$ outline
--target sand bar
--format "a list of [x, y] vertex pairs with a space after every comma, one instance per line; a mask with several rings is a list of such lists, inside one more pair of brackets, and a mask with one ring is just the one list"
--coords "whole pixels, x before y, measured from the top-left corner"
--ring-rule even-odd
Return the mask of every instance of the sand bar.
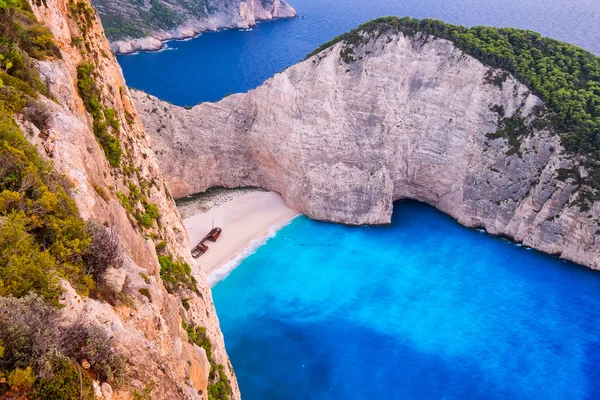
[[212, 286], [224, 277], [243, 260], [277, 231], [291, 221], [298, 213], [287, 206], [279, 194], [271, 192], [244, 189], [233, 191], [223, 191], [214, 195], [199, 199], [179, 207], [182, 214], [192, 248], [211, 230], [214, 220], [214, 226], [223, 228], [223, 232], [216, 243], [205, 242], [209, 249], [199, 260]]

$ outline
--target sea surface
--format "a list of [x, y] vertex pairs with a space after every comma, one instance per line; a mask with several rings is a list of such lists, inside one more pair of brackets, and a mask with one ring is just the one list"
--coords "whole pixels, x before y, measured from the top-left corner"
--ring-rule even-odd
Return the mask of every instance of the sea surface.
[[[212, 290], [227, 346], [245, 400], [254, 399], [600, 399], [600, 274], [464, 227], [427, 205], [414, 202], [397, 202], [391, 227], [344, 227], [299, 217], [248, 258]], [[576, 44], [600, 55], [600, 0], [290, 0], [301, 18], [263, 22], [250, 31], [232, 30], [204, 34], [190, 41], [171, 41], [165, 51], [118, 57], [128, 84], [181, 106], [218, 100], [228, 94], [249, 91], [276, 73], [297, 62], [322, 43], [373, 18], [388, 15], [436, 18], [461, 25], [488, 25], [526, 28]]]
[[595, 399], [600, 398], [600, 274], [477, 231], [462, 227], [451, 218], [420, 202], [397, 202], [391, 227], [349, 227], [312, 221], [304, 217], [297, 218], [253, 254], [212, 290], [229, 354], [245, 400], [286, 399]]
[[165, 51], [117, 57], [129, 86], [144, 90], [160, 98], [181, 106], [219, 100], [228, 94], [244, 92], [256, 87], [276, 73], [304, 59], [306, 55], [328, 40], [376, 17], [391, 15], [441, 19], [447, 22], [469, 26], [483, 25], [532, 29], [545, 35], [573, 43], [600, 55], [600, 0], [335, 0], [288, 0], [296, 9], [300, 18], [265, 22], [248, 31], [234, 30], [203, 34], [195, 39], [187, 41], [170, 41]]

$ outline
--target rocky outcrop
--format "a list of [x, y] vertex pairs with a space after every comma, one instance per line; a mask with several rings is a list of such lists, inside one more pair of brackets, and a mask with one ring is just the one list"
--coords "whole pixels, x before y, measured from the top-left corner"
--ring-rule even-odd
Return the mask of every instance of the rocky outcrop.
[[112, 50], [117, 53], [131, 53], [142, 50], [158, 50], [164, 47], [164, 41], [176, 39], [184, 39], [193, 37], [202, 32], [228, 28], [248, 28], [255, 25], [258, 21], [279, 18], [287, 18], [296, 16], [296, 11], [284, 0], [189, 0], [145, 2], [140, 3], [111, 0], [94, 0], [94, 4], [98, 9], [110, 40]]
[[288, 205], [312, 218], [350, 224], [385, 224], [390, 222], [394, 200], [413, 199], [429, 203], [469, 227], [482, 228], [495, 235], [503, 235], [545, 252], [600, 270], [600, 204], [594, 203], [588, 211], [582, 211], [576, 203], [578, 188], [572, 180], [559, 180], [557, 170], [571, 166], [571, 159], [564, 151], [559, 137], [545, 131], [537, 131], [521, 139], [519, 151], [514, 151], [506, 138], [492, 138], [489, 134], [498, 130], [498, 105], [508, 117], [518, 110], [527, 121], [541, 101], [511, 75], [501, 85], [489, 78], [498, 73], [456, 48], [452, 42], [420, 34], [410, 37], [399, 33], [380, 35], [353, 49], [353, 62], [348, 63], [344, 43], [338, 43], [277, 75], [249, 93], [230, 96], [215, 104], [205, 103], [188, 110], [165, 103], [142, 92], [133, 92], [135, 103], [173, 194], [183, 196], [203, 191], [213, 186], [258, 186], [281, 193]]
[[[31, 6], [38, 19], [50, 29], [61, 52], [61, 58], [39, 62], [36, 66], [54, 99], [40, 98], [49, 111], [46, 131], [42, 133], [35, 126], [23, 122], [28, 137], [72, 185], [72, 194], [83, 218], [116, 230], [123, 255], [122, 267], [106, 272], [106, 285], [120, 301], [112, 303], [101, 300], [101, 296], [90, 298], [78, 295], [65, 280], [62, 313], [66, 321], [83, 316], [100, 325], [113, 339], [117, 351], [127, 359], [127, 376], [122, 387], [112, 388], [104, 382], [97, 385], [104, 398], [129, 398], [133, 391], [151, 390], [153, 399], [208, 399], [207, 386], [210, 367], [205, 350], [188, 342], [186, 331], [182, 327], [182, 320], [205, 327], [212, 344], [212, 361], [224, 366], [232, 388], [230, 396], [239, 399], [239, 391], [224, 346], [208, 283], [202, 270], [189, 253], [189, 244], [185, 229], [132, 103], [119, 66], [111, 52], [99, 20], [87, 2], [81, 0], [76, 4], [66, 0], [47, 0], [43, 2], [32, 2]], [[95, 135], [92, 120], [78, 91], [78, 67], [82, 65], [94, 65], [93, 81], [100, 90], [101, 108], [114, 110], [122, 154], [120, 167], [110, 167]], [[170, 294], [163, 283], [155, 245], [164, 240], [163, 251], [190, 264], [197, 283], [197, 293], [191, 290]], [[129, 194], [133, 187], [144, 187], [148, 202], [156, 205], [158, 218], [145, 227], [141, 227], [123, 205], [117, 196]], [[186, 298], [187, 308], [182, 306], [182, 297]]]

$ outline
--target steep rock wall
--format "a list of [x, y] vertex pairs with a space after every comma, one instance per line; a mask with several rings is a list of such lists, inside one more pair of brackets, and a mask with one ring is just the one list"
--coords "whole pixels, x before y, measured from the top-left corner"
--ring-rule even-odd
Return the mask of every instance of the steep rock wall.
[[564, 154], [558, 137], [542, 130], [523, 138], [519, 152], [513, 153], [506, 138], [491, 139], [485, 134], [497, 131], [499, 118], [491, 106], [502, 106], [509, 117], [519, 108], [526, 119], [531, 119], [534, 107], [542, 102], [510, 75], [501, 86], [490, 82], [489, 76], [497, 73], [461, 51], [449, 41], [420, 35], [412, 37], [385, 34], [354, 50], [356, 62], [346, 63], [342, 42], [277, 75], [249, 93], [230, 96], [215, 104], [205, 103], [188, 110], [165, 103], [142, 92], [133, 92], [134, 101], [174, 196], [179, 197], [203, 191], [213, 186], [259, 186], [279, 192], [290, 206], [312, 218], [350, 224], [385, 224], [390, 222], [393, 200], [409, 198], [429, 203], [469, 227], [484, 228], [492, 234], [505, 235], [534, 248], [595, 268], [600, 268], [599, 203], [584, 213], [576, 204], [577, 187], [573, 182], [557, 180], [557, 170], [571, 165], [570, 158]]
[[[181, 320], [206, 327], [213, 346], [213, 360], [224, 366], [232, 387], [231, 398], [240, 398], [237, 384], [226, 353], [209, 287], [202, 269], [190, 256], [188, 239], [182, 222], [132, 103], [119, 66], [111, 52], [98, 18], [86, 1], [74, 3], [65, 0], [47, 0], [30, 4], [38, 19], [50, 29], [62, 54], [62, 59], [39, 62], [37, 67], [54, 100], [41, 98], [50, 112], [47, 131], [43, 134], [32, 125], [23, 122], [28, 137], [53, 163], [55, 169], [66, 177], [73, 185], [71, 194], [78, 206], [82, 217], [117, 229], [124, 260], [122, 268], [111, 272], [111, 285], [115, 291], [129, 299], [117, 305], [78, 295], [66, 281], [62, 313], [66, 320], [73, 320], [83, 315], [102, 326], [114, 340], [117, 351], [127, 358], [127, 378], [121, 388], [115, 388], [115, 398], [129, 398], [134, 389], [141, 393], [151, 387], [153, 399], [206, 399], [210, 367], [205, 350], [189, 343]], [[91, 62], [96, 66], [93, 78], [101, 92], [102, 107], [114, 109], [120, 126], [119, 140], [123, 153], [120, 168], [110, 166], [93, 132], [92, 116], [87, 112], [78, 90], [78, 65]], [[167, 292], [159, 274], [160, 267], [155, 246], [160, 241], [166, 241], [166, 251], [190, 264], [198, 285], [197, 293], [190, 290], [173, 294]], [[117, 197], [117, 193], [129, 193], [129, 184], [140, 186], [148, 183], [148, 201], [156, 205], [160, 215], [150, 228], [142, 229], [125, 209]], [[75, 10], [89, 10], [89, 21]], [[188, 298], [189, 309], [182, 308], [182, 297]], [[151, 300], [140, 293], [141, 288], [147, 289]]]

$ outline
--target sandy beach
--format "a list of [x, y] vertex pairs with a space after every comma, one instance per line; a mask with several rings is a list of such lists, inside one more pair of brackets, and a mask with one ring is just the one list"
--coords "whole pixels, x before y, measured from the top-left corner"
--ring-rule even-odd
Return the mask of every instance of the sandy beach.
[[212, 286], [222, 279], [246, 257], [295, 217], [299, 214], [287, 206], [279, 194], [255, 189], [241, 189], [231, 190], [219, 189], [193, 199], [182, 201], [178, 206], [189, 236], [191, 246], [195, 246], [211, 229], [213, 225], [222, 228], [223, 232], [216, 243], [210, 242], [204, 243], [210, 248], [199, 260]]

